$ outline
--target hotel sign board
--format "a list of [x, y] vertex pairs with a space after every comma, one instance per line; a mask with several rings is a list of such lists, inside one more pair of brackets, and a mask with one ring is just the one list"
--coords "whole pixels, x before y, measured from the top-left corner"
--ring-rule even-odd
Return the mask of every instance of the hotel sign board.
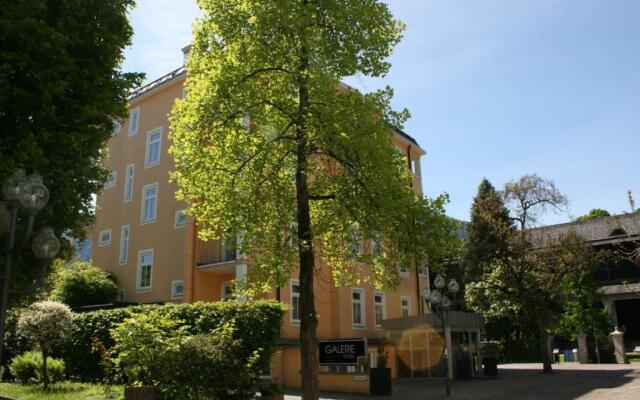
[[357, 339], [341, 339], [319, 340], [319, 359], [320, 365], [358, 365], [359, 358], [367, 356], [367, 342], [365, 338], [361, 338]]

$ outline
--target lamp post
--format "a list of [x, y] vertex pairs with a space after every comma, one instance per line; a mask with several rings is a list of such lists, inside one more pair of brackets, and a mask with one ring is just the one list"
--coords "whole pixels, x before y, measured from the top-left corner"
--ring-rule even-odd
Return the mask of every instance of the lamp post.
[[[2, 291], [0, 295], [0, 363], [2, 360], [5, 329], [5, 321], [9, 298], [9, 294], [25, 294], [37, 290], [43, 283], [49, 262], [57, 255], [60, 249], [60, 242], [51, 227], [44, 227], [31, 241], [31, 249], [35, 256], [43, 261], [39, 278], [29, 287], [17, 289], [11, 287], [11, 278], [14, 255], [20, 254], [29, 243], [31, 238], [36, 214], [46, 205], [49, 199], [49, 192], [47, 188], [42, 182], [42, 177], [36, 174], [28, 176], [22, 170], [18, 170], [3, 183], [2, 188], [5, 201], [0, 201], [0, 235], [4, 236], [8, 234], [7, 241], [6, 255], [2, 277]], [[20, 209], [27, 215], [27, 226], [25, 234], [20, 243], [16, 243], [16, 234]]]
[[447, 295], [447, 293], [454, 297], [461, 287], [455, 279], [451, 279], [447, 285], [445, 278], [440, 275], [438, 275], [434, 281], [434, 285], [436, 289], [432, 291], [427, 288], [423, 289], [423, 297], [430, 307], [430, 308], [438, 317], [442, 324], [442, 332], [444, 343], [445, 377], [446, 395], [450, 397], [449, 368], [449, 363], [448, 344], [446, 338], [446, 329], [448, 317], [448, 312], [452, 304], [452, 300]]

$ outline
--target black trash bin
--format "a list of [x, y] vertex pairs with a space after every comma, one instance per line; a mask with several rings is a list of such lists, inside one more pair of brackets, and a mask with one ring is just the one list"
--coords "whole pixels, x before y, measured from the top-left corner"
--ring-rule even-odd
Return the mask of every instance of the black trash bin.
[[497, 364], [498, 366], [498, 361], [496, 357], [484, 357], [483, 359], [484, 375], [487, 376], [496, 376], [498, 375], [498, 371]]
[[370, 395], [390, 395], [392, 392], [391, 369], [384, 367], [380, 367], [376, 368], [370, 368]]

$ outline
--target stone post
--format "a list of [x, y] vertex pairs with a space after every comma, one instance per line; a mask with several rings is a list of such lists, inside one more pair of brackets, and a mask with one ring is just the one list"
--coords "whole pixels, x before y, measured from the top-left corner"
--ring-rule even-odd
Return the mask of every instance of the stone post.
[[617, 326], [616, 329], [610, 334], [612, 338], [614, 346], [615, 352], [616, 360], [618, 364], [627, 364], [628, 362], [625, 352], [623, 338], [625, 333], [618, 331]]
[[578, 346], [578, 360], [581, 364], [585, 364], [588, 363], [588, 355], [587, 338], [587, 334], [583, 333], [579, 333], [576, 337], [577, 338]]

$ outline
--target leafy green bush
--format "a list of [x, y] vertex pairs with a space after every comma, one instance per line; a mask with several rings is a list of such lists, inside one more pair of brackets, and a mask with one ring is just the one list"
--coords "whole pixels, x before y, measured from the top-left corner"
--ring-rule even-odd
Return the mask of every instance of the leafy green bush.
[[113, 348], [115, 355], [115, 365], [122, 367], [130, 383], [137, 385], [159, 387], [163, 387], [171, 380], [172, 371], [179, 367], [175, 365], [176, 356], [180, 351], [181, 344], [187, 334], [183, 321], [173, 319], [157, 310], [152, 310], [147, 313], [133, 315], [114, 327], [110, 332], [116, 344]]
[[67, 366], [67, 375], [86, 381], [95, 381], [104, 378], [104, 373], [101, 362], [105, 353], [111, 350], [115, 343], [110, 331], [126, 319], [136, 315], [148, 314], [155, 311], [173, 321], [181, 321], [180, 326], [184, 327], [186, 335], [195, 335], [211, 333], [227, 322], [234, 321], [235, 327], [233, 338], [242, 341], [242, 350], [237, 352], [238, 356], [248, 360], [255, 350], [260, 354], [259, 361], [254, 367], [258, 370], [263, 370], [268, 366], [269, 358], [261, 355], [271, 355], [275, 349], [275, 341], [279, 337], [281, 321], [285, 307], [280, 303], [273, 301], [259, 301], [242, 303], [232, 301], [228, 302], [157, 305], [145, 305], [109, 310], [103, 310], [75, 314], [72, 333], [67, 341], [53, 354], [63, 357]]
[[52, 299], [60, 301], [72, 307], [110, 303], [116, 301], [118, 289], [114, 276], [90, 263], [76, 262], [68, 268], [61, 268], [56, 276], [54, 286], [52, 293]]
[[262, 353], [258, 348], [251, 354], [246, 354], [242, 340], [234, 337], [236, 332], [233, 322], [228, 322], [210, 334], [190, 336], [182, 344], [177, 358], [178, 364], [173, 371], [177, 372], [172, 381], [179, 384], [168, 385], [166, 393], [170, 399], [216, 399], [243, 400], [251, 398], [255, 392], [255, 388], [260, 378], [261, 372], [256, 367], [260, 362], [260, 356], [270, 359], [272, 353]]
[[[27, 352], [14, 358], [10, 365], [10, 371], [17, 381], [24, 384], [37, 383], [42, 383], [43, 357], [41, 352]], [[52, 383], [58, 382], [64, 380], [64, 374], [65, 364], [63, 360], [47, 357], [47, 371], [49, 378]]]
[[129, 382], [134, 385], [149, 386], [156, 388], [161, 399], [174, 400], [209, 399], [244, 400], [252, 397], [261, 374], [257, 367], [262, 356], [269, 360], [272, 353], [265, 353], [260, 348], [247, 353], [242, 337], [235, 337], [238, 333], [233, 320], [227, 322], [210, 333], [189, 336], [183, 321], [173, 320], [155, 310], [145, 314], [138, 314], [126, 319], [111, 331], [116, 343], [113, 349], [116, 356], [115, 364], [122, 367]]

